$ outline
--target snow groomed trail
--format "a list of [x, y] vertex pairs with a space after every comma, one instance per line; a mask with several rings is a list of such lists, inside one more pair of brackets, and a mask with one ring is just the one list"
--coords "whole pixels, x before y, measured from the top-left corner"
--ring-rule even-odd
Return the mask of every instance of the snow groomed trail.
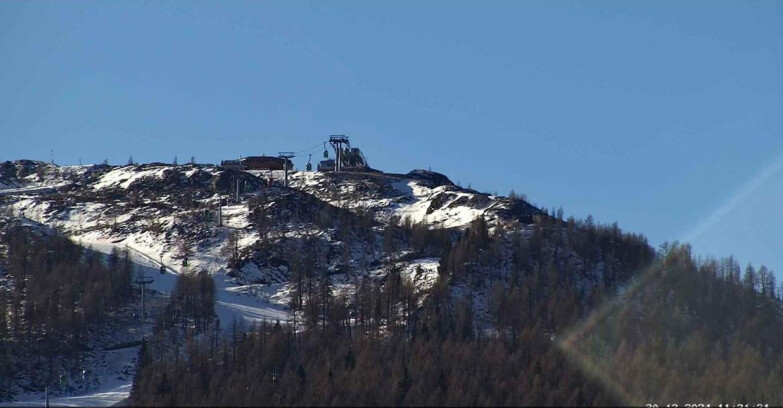
[[[216, 298], [215, 311], [223, 329], [230, 329], [235, 322], [243, 321], [246, 327], [264, 320], [271, 322], [279, 321], [284, 324], [290, 316], [283, 305], [268, 301], [270, 295], [281, 289], [282, 284], [237, 286], [232, 283], [222, 267], [212, 274], [216, 288]], [[127, 248], [135, 273], [142, 273], [154, 280], [147, 288], [167, 297], [174, 288], [180, 271], [165, 265], [166, 273], [159, 274], [161, 263], [152, 256], [131, 245], [126, 245], [123, 241], [113, 242], [106, 240], [84, 240], [74, 236], [74, 241], [85, 247], [104, 254], [110, 254], [113, 249], [123, 250]], [[68, 396], [50, 397], [50, 406], [111, 406], [128, 399], [133, 381], [119, 380], [111, 373], [106, 373], [95, 390], [82, 394]], [[31, 393], [18, 396], [20, 400], [11, 402], [0, 402], [0, 407], [45, 406], [44, 393]], [[121, 355], [113, 354], [108, 358], [113, 359], [119, 358], [124, 361], [114, 362], [121, 365], [130, 363], [139, 350], [137, 345]]]
[[[265, 320], [272, 322], [279, 320], [284, 323], [290, 316], [283, 305], [267, 301], [268, 295], [261, 298], [252, 295], [246, 287], [233, 285], [222, 266], [212, 273], [216, 288], [216, 313], [223, 329], [230, 328], [234, 320], [242, 321], [247, 325]], [[128, 249], [132, 262], [136, 265], [137, 271], [141, 271], [154, 280], [147, 288], [167, 295], [173, 290], [177, 277], [182, 271], [165, 265], [167, 273], [159, 274], [161, 263], [152, 256], [131, 245], [126, 245], [122, 241], [115, 243], [103, 240], [81, 241], [82, 246], [91, 246], [93, 250], [108, 254], [115, 248], [119, 250]], [[281, 285], [264, 285], [260, 288], [256, 285], [248, 285], [253, 287], [263, 294], [270, 294]], [[210, 264], [217, 266], [222, 262], [217, 261]]]
[[[108, 383], [97, 390], [88, 394], [71, 396], [57, 397], [50, 398], [49, 405], [53, 407], [107, 407], [115, 405], [128, 398], [132, 385], [131, 383], [126, 382], [118, 384], [115, 382]], [[8, 402], [0, 402], [0, 407], [17, 407], [40, 406], [45, 406], [45, 398], [42, 393], [38, 398], [32, 399], [29, 397], [22, 401]]]

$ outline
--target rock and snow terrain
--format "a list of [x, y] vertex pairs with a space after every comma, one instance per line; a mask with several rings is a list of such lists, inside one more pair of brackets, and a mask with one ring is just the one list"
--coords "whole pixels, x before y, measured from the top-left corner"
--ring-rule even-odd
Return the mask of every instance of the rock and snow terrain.
[[[177, 274], [204, 270], [213, 276], [217, 289], [216, 314], [225, 328], [236, 319], [250, 324], [264, 319], [288, 321], [290, 260], [285, 254], [312, 244], [338, 289], [350, 295], [359, 276], [382, 280], [391, 266], [396, 267], [420, 289], [428, 289], [437, 279], [439, 258], [434, 256], [414, 257], [404, 251], [389, 256], [384, 246], [384, 226], [405, 222], [424, 225], [428, 228], [465, 229], [476, 217], [484, 217], [491, 229], [522, 228], [541, 212], [528, 203], [460, 188], [439, 173], [417, 170], [407, 174], [295, 172], [289, 175], [290, 187], [282, 187], [283, 171], [227, 171], [211, 165], [180, 165], [152, 164], [121, 166], [57, 166], [40, 162], [22, 160], [0, 164], [0, 213], [39, 223], [65, 234], [78, 244], [108, 254], [114, 247], [128, 250], [138, 271], [154, 278], [150, 288], [163, 297], [172, 290]], [[119, 379], [109, 368], [102, 382], [90, 391], [94, 398], [64, 397], [56, 403], [80, 405], [104, 405], [128, 396], [130, 377]], [[124, 354], [110, 357], [125, 364], [134, 364], [136, 346]], [[358, 229], [339, 228], [346, 223], [364, 226]], [[31, 395], [23, 397], [26, 402], [37, 403]], [[162, 264], [166, 273], [158, 273]]]
[[[282, 187], [282, 171], [239, 172], [222, 170], [214, 166], [153, 164], [129, 166], [78, 166], [60, 167], [40, 162], [18, 161], [4, 163], [0, 169], [0, 208], [10, 215], [30, 219], [58, 230], [85, 246], [105, 252], [116, 246], [130, 249], [154, 266], [165, 265], [171, 274], [206, 269], [225, 287], [259, 284], [286, 283], [288, 275], [286, 260], [275, 257], [273, 246], [305, 236], [322, 239], [327, 247], [327, 255], [339, 253], [344, 244], [326, 217], [339, 218], [341, 213], [369, 215], [374, 223], [371, 227], [380, 238], [382, 228], [390, 222], [399, 223], [406, 219], [433, 228], [464, 228], [477, 217], [484, 217], [492, 228], [512, 228], [520, 222], [527, 223], [540, 211], [524, 202], [455, 187], [444, 175], [420, 170], [408, 174], [296, 172], [290, 175], [290, 188]], [[376, 244], [350, 249], [352, 261], [364, 263], [370, 268], [381, 266], [384, 261], [378, 238]], [[232, 235], [236, 242], [239, 258], [230, 263], [225, 250]], [[417, 263], [432, 270], [433, 259], [404, 261], [403, 269]], [[236, 202], [237, 183], [240, 187], [240, 201]], [[187, 267], [182, 260], [186, 252], [188, 256]], [[265, 199], [254, 201], [261, 194]]]

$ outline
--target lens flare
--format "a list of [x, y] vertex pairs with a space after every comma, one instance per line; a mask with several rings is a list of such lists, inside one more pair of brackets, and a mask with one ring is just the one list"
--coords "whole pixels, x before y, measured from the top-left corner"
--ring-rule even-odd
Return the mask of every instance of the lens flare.
[[589, 341], [589, 336], [595, 333], [601, 325], [608, 324], [607, 319], [618, 311], [628, 307], [624, 299], [633, 296], [640, 288], [648, 283], [653, 277], [652, 271], [660, 264], [661, 260], [656, 260], [638, 274], [636, 278], [618, 298], [608, 300], [599, 306], [584, 319], [576, 324], [571, 330], [565, 332], [556, 345], [568, 358], [579, 367], [586, 376], [599, 383], [624, 405], [634, 405], [643, 404], [631, 390], [627, 390], [622, 386], [609, 367], [602, 366], [601, 361], [595, 355], [600, 354], [600, 350], [596, 350], [585, 342]]
[[[609, 318], [623, 312], [629, 305], [624, 300], [634, 295], [640, 288], [649, 283], [657, 275], [652, 272], [662, 264], [660, 258], [639, 273], [623, 294], [614, 299], [607, 300], [571, 329], [566, 331], [556, 345], [567, 357], [581, 369], [584, 374], [601, 385], [624, 405], [643, 405], [646, 401], [641, 400], [640, 390], [629, 390], [622, 383], [622, 378], [600, 359], [602, 350], [596, 350], [595, 345], [589, 344], [590, 336], [600, 335], [601, 328], [610, 326]], [[695, 241], [708, 232], [766, 183], [769, 179], [783, 170], [783, 151], [781, 151], [772, 162], [760, 171], [699, 223], [696, 227], [684, 234], [683, 242], [687, 243]], [[629, 360], [627, 364], [633, 364]]]
[[783, 170], [783, 151], [781, 151], [772, 162], [760, 171], [727, 199], [716, 209], [705, 218], [694, 228], [683, 236], [682, 242], [693, 242], [709, 231], [718, 223], [741, 204], [750, 197], [774, 175]]

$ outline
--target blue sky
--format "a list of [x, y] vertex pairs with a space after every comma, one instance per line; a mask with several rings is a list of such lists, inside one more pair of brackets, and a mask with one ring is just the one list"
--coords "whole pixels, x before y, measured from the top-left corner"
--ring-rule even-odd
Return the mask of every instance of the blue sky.
[[[567, 215], [587, 216], [647, 235], [653, 245], [677, 239], [691, 239], [697, 254], [736, 255], [743, 264], [751, 261], [783, 272], [783, 169], [779, 166], [783, 149], [783, 2], [558, 2], [464, 1], [338, 2], [216, 1], [148, 2], [0, 1], [0, 160], [24, 158], [48, 160], [52, 149], [58, 164], [101, 162], [124, 164], [130, 155], [139, 162], [186, 160], [215, 163], [231, 157], [303, 150], [319, 144], [331, 134], [347, 134], [377, 169], [393, 172], [429, 167], [478, 190], [507, 194], [512, 188], [542, 207], [563, 207]], [[306, 157], [294, 162], [303, 169]]]

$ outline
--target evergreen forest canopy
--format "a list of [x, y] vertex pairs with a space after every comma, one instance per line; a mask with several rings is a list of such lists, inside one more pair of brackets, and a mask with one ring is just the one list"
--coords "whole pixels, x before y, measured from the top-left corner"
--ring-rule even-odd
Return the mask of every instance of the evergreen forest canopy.
[[30, 390], [41, 391], [64, 373], [74, 375], [82, 369], [89, 339], [108, 321], [110, 313], [132, 301], [136, 294], [132, 286], [133, 268], [128, 256], [115, 251], [104, 260], [102, 255], [72, 243], [68, 238], [0, 217], [0, 400], [11, 397], [10, 393], [12, 381], [24, 380]]
[[[392, 265], [385, 280], [360, 279], [350, 298], [335, 289], [313, 243], [289, 251], [293, 292], [290, 305], [299, 322], [268, 322], [249, 328], [235, 321], [230, 331], [220, 333], [209, 305], [215, 291], [206, 274], [185, 276], [156, 325], [154, 336], [143, 343], [130, 401], [134, 405], [397, 405], [555, 405], [578, 406], [630, 404], [783, 404], [783, 351], [780, 289], [776, 288], [774, 274], [765, 267], [742, 269], [733, 258], [696, 260], [687, 245], [665, 244], [656, 252], [643, 236], [624, 233], [617, 227], [549, 216], [538, 221], [529, 236], [497, 229], [491, 235], [481, 216], [459, 235], [406, 222], [386, 226], [383, 243], [390, 250], [407, 250], [413, 254], [440, 253], [439, 279], [429, 292], [417, 293]], [[481, 294], [489, 298], [489, 309], [477, 317], [474, 299]]]

